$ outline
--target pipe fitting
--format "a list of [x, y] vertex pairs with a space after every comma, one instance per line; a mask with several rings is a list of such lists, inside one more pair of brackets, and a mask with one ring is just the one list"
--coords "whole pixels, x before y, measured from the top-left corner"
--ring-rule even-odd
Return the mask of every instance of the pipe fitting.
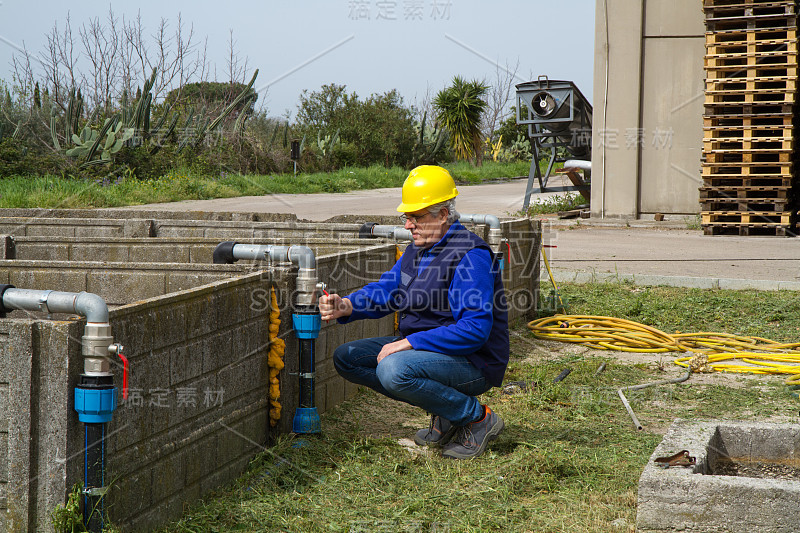
[[15, 288], [14, 285], [6, 284], [0, 284], [0, 318], [6, 318], [7, 313], [11, 312], [14, 309], [8, 308], [4, 305], [3, 298], [4, 294], [6, 290]]
[[317, 305], [317, 288], [318, 278], [315, 268], [300, 268], [298, 274], [296, 284], [297, 295], [296, 302], [296, 307], [313, 307]]
[[233, 249], [238, 244], [234, 241], [226, 241], [218, 244], [213, 253], [213, 264], [232, 264], [237, 260], [234, 258]]
[[[397, 240], [412, 240], [412, 235], [411, 231], [401, 227], [386, 225], [371, 224], [368, 229], [372, 237], [382, 237]], [[365, 224], [359, 231], [359, 237], [364, 237], [363, 232], [367, 231], [367, 224]]]
[[113, 338], [111, 335], [111, 326], [107, 323], [96, 323], [88, 322], [85, 328], [84, 334], [81, 340], [82, 346], [82, 354], [84, 358], [84, 373], [91, 376], [110, 375], [110, 363], [109, 354], [110, 348], [113, 344]]
[[90, 375], [110, 375], [109, 347], [113, 342], [109, 320], [109, 312], [105, 301], [96, 294], [84, 292], [76, 293], [42, 290], [17, 289], [12, 287], [6, 287], [0, 296], [3, 311], [15, 309], [51, 313], [74, 313], [85, 317], [86, 323], [82, 340], [82, 354], [84, 358], [84, 371]]
[[231, 241], [226, 241], [217, 246], [214, 253], [214, 262], [231, 264], [240, 259], [256, 260], [278, 262], [291, 262], [298, 266], [297, 291], [297, 306], [315, 306], [317, 302], [317, 286], [316, 259], [313, 251], [309, 246], [297, 245], [290, 246], [241, 244]]
[[487, 237], [487, 242], [494, 253], [501, 253], [502, 233], [500, 221], [498, 217], [494, 215], [482, 214], [461, 214], [459, 220], [463, 222], [468, 222], [478, 224], [484, 224], [489, 226], [489, 229]]
[[310, 269], [308, 270], [316, 269], [316, 262], [315, 255], [312, 249], [306, 246], [298, 245], [293, 245], [288, 248], [287, 254], [288, 260], [298, 265], [299, 269]]

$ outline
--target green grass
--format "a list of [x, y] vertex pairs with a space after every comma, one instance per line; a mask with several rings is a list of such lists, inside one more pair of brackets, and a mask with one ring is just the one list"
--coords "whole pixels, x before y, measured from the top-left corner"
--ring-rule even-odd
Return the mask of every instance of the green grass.
[[[372, 166], [367, 168], [347, 168], [329, 173], [260, 175], [256, 176], [228, 174], [218, 176], [198, 175], [178, 169], [156, 180], [118, 179], [87, 180], [45, 176], [33, 178], [13, 176], [0, 179], [0, 208], [21, 208], [25, 207], [66, 208], [119, 207], [119, 206], [256, 195], [291, 193], [331, 193], [389, 187], [400, 187], [408, 174], [408, 170], [397, 167]], [[466, 163], [446, 165], [459, 184], [473, 184], [504, 177], [513, 177], [525, 172], [526, 163], [500, 163], [488, 162], [478, 169]]]
[[[511, 359], [506, 380], [527, 382], [529, 390], [508, 395], [496, 388], [481, 397], [506, 420], [506, 430], [481, 459], [459, 462], [411, 453], [397, 443], [398, 436], [412, 437], [408, 422], [423, 423], [425, 413], [366, 391], [323, 415], [323, 435], [300, 447], [287, 435], [253, 460], [246, 475], [193, 507], [182, 520], [164, 529], [164, 533], [212, 531], [315, 531], [581, 532], [631, 531], [635, 521], [636, 487], [642, 469], [667, 426], [677, 417], [764, 419], [776, 415], [797, 417], [797, 404], [776, 376], [750, 379], [727, 376], [727, 380], [693, 378], [685, 383], [630, 392], [628, 398], [646, 429], [637, 433], [616, 394], [619, 387], [663, 379], [666, 371], [655, 363], [622, 363], [602, 353], [560, 343], [536, 341], [524, 325], [514, 328]], [[638, 288], [621, 284], [563, 285], [575, 313], [613, 315], [643, 321], [665, 330], [716, 330], [767, 335], [780, 340], [796, 338], [798, 298], [792, 293], [745, 291], [706, 291], [675, 288]], [[567, 366], [573, 371], [559, 384], [551, 381]], [[601, 362], [608, 363], [605, 372], [594, 375]], [[667, 367], [672, 354], [664, 354]]]
[[588, 200], [581, 195], [576, 193], [568, 192], [562, 195], [556, 195], [543, 198], [532, 203], [528, 208], [526, 212], [520, 211], [518, 215], [531, 217], [542, 214], [557, 213], [563, 211], [567, 211], [575, 209], [579, 206], [588, 204]]

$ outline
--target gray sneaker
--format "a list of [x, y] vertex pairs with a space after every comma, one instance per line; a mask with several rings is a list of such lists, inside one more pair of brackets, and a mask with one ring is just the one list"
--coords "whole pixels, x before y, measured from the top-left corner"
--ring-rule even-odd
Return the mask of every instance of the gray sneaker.
[[457, 459], [466, 459], [480, 456], [485, 450], [489, 442], [497, 438], [504, 428], [504, 421], [486, 405], [484, 418], [480, 420], [458, 428], [449, 443], [443, 447], [442, 456]]
[[448, 421], [437, 415], [431, 415], [431, 420], [428, 428], [421, 429], [416, 432], [414, 439], [415, 443], [420, 446], [429, 445], [435, 445], [440, 446], [449, 442], [453, 434], [457, 428]]

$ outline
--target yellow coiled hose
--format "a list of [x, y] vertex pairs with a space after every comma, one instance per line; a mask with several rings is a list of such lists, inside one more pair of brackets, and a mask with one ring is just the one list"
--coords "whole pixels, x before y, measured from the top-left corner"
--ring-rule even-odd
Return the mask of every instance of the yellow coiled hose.
[[[582, 344], [597, 349], [650, 353], [679, 352], [691, 352], [695, 355], [674, 359], [677, 365], [697, 371], [719, 371], [745, 373], [789, 375], [785, 383], [794, 388], [800, 388], [800, 349], [800, 343], [783, 343], [760, 337], [748, 337], [716, 332], [705, 332], [668, 334], [652, 327], [632, 321], [613, 317], [586, 315], [564, 315], [558, 314], [529, 322], [528, 327], [537, 338]], [[547, 256], [542, 246], [541, 252], [551, 281], [558, 295], [558, 290]]]
[[677, 365], [687, 368], [703, 367], [707, 370], [746, 373], [790, 375], [786, 382], [790, 386], [800, 385], [800, 343], [782, 343], [759, 337], [748, 337], [716, 332], [681, 333], [669, 334], [641, 323], [613, 317], [586, 315], [554, 315], [529, 322], [528, 327], [537, 338], [576, 343], [597, 349], [650, 353], [690, 352], [694, 355], [681, 357], [674, 360]]

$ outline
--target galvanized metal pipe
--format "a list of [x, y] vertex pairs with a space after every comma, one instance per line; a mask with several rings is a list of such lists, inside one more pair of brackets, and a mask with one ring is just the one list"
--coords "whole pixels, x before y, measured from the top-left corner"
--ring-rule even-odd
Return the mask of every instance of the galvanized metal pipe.
[[633, 411], [623, 391], [628, 391], [639, 390], [655, 386], [669, 384], [676, 384], [688, 380], [691, 374], [691, 370], [687, 370], [685, 374], [677, 378], [669, 380], [662, 380], [654, 382], [620, 388], [617, 392], [621, 400], [633, 422], [637, 430], [643, 430], [643, 427]]
[[75, 313], [86, 317], [87, 322], [102, 323], [108, 323], [108, 309], [104, 300], [96, 294], [84, 292], [77, 293], [46, 290], [37, 290], [10, 288], [3, 292], [2, 299], [2, 305], [7, 309], [14, 309], [32, 311], [40, 311], [50, 313]]
[[49, 313], [74, 313], [85, 317], [87, 322], [81, 342], [84, 359], [84, 371], [75, 390], [75, 409], [84, 425], [85, 438], [84, 455], [84, 525], [91, 533], [100, 533], [104, 526], [104, 511], [106, 448], [106, 428], [116, 407], [116, 390], [113, 383], [109, 357], [112, 352], [119, 353], [123, 347], [113, 344], [109, 322], [109, 312], [105, 301], [96, 294], [84, 292], [77, 293], [42, 290], [19, 289], [5, 285], [0, 292], [0, 312], [4, 313], [13, 310], [38, 311]]
[[477, 224], [484, 224], [489, 226], [489, 230], [487, 238], [487, 243], [495, 254], [502, 254], [502, 250], [500, 249], [502, 240], [502, 232], [499, 218], [494, 215], [482, 214], [461, 214], [459, 220], [462, 222], [469, 222]]
[[217, 246], [213, 255], [213, 262], [219, 264], [232, 264], [241, 259], [280, 262], [290, 262], [298, 266], [297, 289], [297, 306], [312, 306], [316, 305], [317, 286], [318, 282], [315, 255], [312, 249], [306, 246], [298, 245], [285, 246], [281, 245], [262, 245], [242, 244], [231, 241], [226, 241]]
[[396, 240], [412, 240], [412, 232], [409, 230], [398, 226], [371, 224], [365, 224], [360, 231], [360, 235], [369, 238], [370, 236], [388, 238]]

